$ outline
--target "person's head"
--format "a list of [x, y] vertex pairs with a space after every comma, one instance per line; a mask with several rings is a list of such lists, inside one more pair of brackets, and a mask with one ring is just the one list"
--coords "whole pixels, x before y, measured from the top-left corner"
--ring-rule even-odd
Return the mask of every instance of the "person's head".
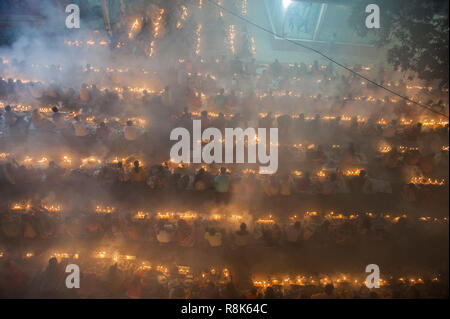
[[140, 163], [138, 162], [140, 161], [136, 160], [133, 162], [133, 164], [136, 169], [139, 168]]
[[106, 128], [106, 123], [104, 122], [102, 122], [99, 124], [100, 128]]
[[165, 86], [164, 90], [167, 92], [167, 90], [168, 92], [170, 88], [168, 87], [170, 86]]
[[324, 289], [324, 290], [327, 296], [328, 294], [328, 296], [332, 295], [333, 291], [334, 291], [334, 287], [333, 284], [327, 284]]
[[76, 122], [79, 122], [80, 120], [79, 116], [75, 116], [74, 119]]
[[55, 113], [59, 112], [58, 108], [55, 106], [53, 106], [52, 109], [53, 112]]
[[48, 266], [50, 268], [55, 268], [57, 266], [58, 262], [56, 258], [54, 257], [53, 257], [49, 259]]
[[242, 231], [246, 231], [247, 229], [247, 225], [245, 223], [241, 223], [240, 226], [240, 230]]
[[296, 229], [300, 229], [301, 228], [301, 224], [300, 221], [296, 221], [294, 224], [294, 228]]
[[134, 123], [130, 120], [129, 119], [126, 123], [127, 126], [132, 126], [133, 124]]
[[121, 162], [120, 160], [117, 164], [118, 169], [119, 168], [122, 168], [123, 166], [122, 160]]
[[222, 90], [221, 88], [219, 92], [222, 96], [225, 92], [224, 88], [223, 87]]
[[11, 110], [11, 106], [10, 105], [6, 105], [4, 109], [5, 109], [6, 112], [10, 112]]
[[216, 231], [214, 227], [212, 227], [208, 229], [208, 233], [213, 236], [216, 234]]
[[330, 176], [330, 181], [334, 182], [335, 181], [337, 180], [337, 176], [336, 173], [332, 173]]
[[366, 176], [366, 171], [365, 170], [361, 170], [359, 174], [360, 177], [363, 178]]
[[227, 172], [225, 167], [221, 167], [220, 169], [220, 173], [221, 175], [225, 175]]

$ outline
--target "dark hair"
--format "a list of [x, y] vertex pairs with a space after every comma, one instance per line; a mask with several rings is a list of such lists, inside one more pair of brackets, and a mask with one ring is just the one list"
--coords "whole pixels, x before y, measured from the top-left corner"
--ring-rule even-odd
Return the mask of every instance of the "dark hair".
[[324, 290], [327, 295], [331, 295], [333, 293], [334, 289], [334, 288], [333, 284], [327, 284], [324, 289]]
[[59, 111], [57, 107], [55, 106], [53, 106], [52, 109], [53, 112], [56, 113]]

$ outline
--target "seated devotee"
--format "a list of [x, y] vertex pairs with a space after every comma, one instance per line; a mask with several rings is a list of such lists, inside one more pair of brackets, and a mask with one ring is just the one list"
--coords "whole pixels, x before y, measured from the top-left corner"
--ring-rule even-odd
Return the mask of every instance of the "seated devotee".
[[292, 191], [293, 183], [292, 178], [289, 174], [285, 174], [280, 178], [279, 185], [279, 191], [280, 195], [287, 196], [291, 195]]
[[217, 231], [216, 230], [214, 227], [211, 227], [206, 230], [204, 237], [210, 247], [218, 247], [222, 246], [222, 233]]
[[207, 171], [203, 168], [201, 168], [197, 173], [195, 176], [194, 181], [194, 186], [195, 190], [199, 191], [203, 191], [210, 188], [211, 185], [210, 176]]
[[52, 119], [54, 124], [56, 128], [62, 130], [67, 128], [68, 126], [68, 124], [65, 119], [63, 114], [59, 112], [59, 110], [56, 106], [51, 108], [53, 112], [52, 115]]
[[36, 129], [48, 128], [50, 123], [49, 122], [49, 121], [40, 114], [39, 109], [34, 109], [32, 112], [31, 122]]
[[288, 225], [285, 230], [285, 234], [287, 243], [292, 244], [298, 244], [301, 238], [301, 223], [298, 221], [297, 221], [292, 225]]
[[133, 168], [130, 170], [129, 175], [129, 180], [130, 182], [139, 183], [143, 183], [146, 181], [146, 177], [147, 178], [145, 169], [141, 166], [138, 160], [137, 160], [133, 162]]
[[215, 191], [219, 193], [226, 193], [229, 191], [229, 187], [231, 178], [227, 171], [225, 167], [221, 167], [219, 175], [215, 177], [214, 181], [215, 183]]
[[336, 299], [339, 297], [334, 292], [335, 289], [333, 284], [327, 284], [324, 288], [323, 292], [311, 295], [311, 299]]
[[193, 247], [195, 243], [195, 230], [194, 226], [189, 225], [185, 220], [181, 219], [177, 221], [177, 233], [178, 243], [181, 247], [190, 248], [188, 247]]
[[165, 224], [161, 223], [162, 224], [159, 224], [157, 229], [156, 231], [156, 235], [157, 241], [161, 244], [166, 244], [171, 243], [173, 239], [174, 233], [173, 225], [169, 224]]
[[109, 128], [107, 127], [105, 122], [101, 122], [96, 130], [96, 135], [99, 140], [105, 143], [108, 139], [110, 132]]
[[5, 122], [8, 128], [12, 126], [16, 123], [17, 117], [16, 113], [12, 110], [10, 105], [6, 105], [4, 109], [5, 111], [5, 113], [3, 115], [5, 119]]
[[133, 121], [129, 120], [126, 122], [126, 126], [124, 129], [124, 136], [127, 141], [134, 141], [137, 139], [139, 131], [137, 127], [133, 125]]
[[240, 228], [239, 230], [234, 233], [234, 244], [239, 247], [244, 247], [248, 245], [250, 240], [250, 234], [247, 229], [247, 225], [245, 223], [241, 223]]
[[225, 93], [225, 91], [222, 87], [219, 92], [215, 97], [215, 105], [217, 109], [221, 111], [224, 110], [227, 100], [227, 98], [224, 93]]
[[168, 107], [172, 105], [173, 103], [172, 91], [171, 91], [169, 86], [166, 86], [164, 89], [164, 91], [161, 96], [161, 102], [164, 106]]
[[84, 137], [88, 135], [88, 132], [85, 126], [82, 122], [80, 118], [77, 116], [75, 116], [73, 125], [75, 133], [75, 136], [80, 137]]

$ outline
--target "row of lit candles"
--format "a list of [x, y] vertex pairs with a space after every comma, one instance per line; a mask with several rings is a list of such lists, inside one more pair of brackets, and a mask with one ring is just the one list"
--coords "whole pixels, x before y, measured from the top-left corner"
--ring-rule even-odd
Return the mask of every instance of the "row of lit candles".
[[[160, 220], [169, 220], [173, 221], [177, 219], [190, 220], [195, 220], [201, 218], [205, 220], [216, 221], [243, 222], [244, 216], [237, 214], [202, 214], [191, 210], [182, 212], [170, 211], [160, 211], [153, 214], [144, 210], [139, 210], [133, 217], [139, 220], [146, 220], [151, 218], [152, 216]], [[325, 214], [320, 213], [316, 211], [308, 211], [301, 215], [296, 214], [289, 217], [289, 222], [294, 222], [313, 217], [319, 217], [332, 220], [354, 220], [359, 218], [360, 214], [356, 213], [345, 215], [341, 213], [336, 213], [332, 211]], [[382, 218], [396, 224], [402, 218], [409, 217], [405, 214], [398, 216], [393, 216], [390, 214], [376, 214], [372, 212], [363, 213], [363, 215], [370, 218]], [[116, 211], [115, 206], [105, 205], [97, 205], [94, 211], [98, 214], [110, 214]], [[445, 223], [449, 221], [447, 217], [439, 218], [427, 216], [417, 217], [417, 221]], [[28, 201], [25, 203], [16, 203], [11, 206], [11, 210], [16, 211], [26, 211], [32, 208]], [[272, 214], [265, 217], [256, 219], [256, 224], [273, 224], [278, 223]], [[58, 204], [42, 204], [42, 208], [50, 212], [61, 212], [62, 206]]]
[[[81, 159], [81, 163], [80, 168], [84, 168], [92, 166], [96, 166], [105, 163], [117, 164], [120, 161], [125, 164], [129, 157], [124, 157], [122, 158], [116, 157], [110, 160], [104, 161], [94, 155], [86, 158]], [[420, 176], [415, 176], [410, 178], [409, 183], [420, 185], [431, 185], [444, 186], [446, 183], [445, 179]], [[35, 163], [40, 166], [44, 166], [48, 165], [49, 161], [48, 157], [43, 156], [35, 160], [31, 156], [26, 156], [23, 161], [23, 165], [31, 165]], [[345, 169], [340, 172], [343, 176], [351, 177], [352, 176], [359, 176], [363, 168], [348, 168], [350, 169]], [[62, 166], [71, 166], [73, 160], [67, 155], [63, 155], [61, 162]], [[322, 178], [327, 177], [328, 173], [327, 168], [322, 168], [315, 173], [316, 177]], [[259, 170], [247, 168], [242, 170], [242, 173], [246, 175], [251, 174], [259, 174]], [[5, 160], [10, 157], [10, 153], [0, 153], [0, 160]], [[302, 171], [298, 170], [292, 170], [291, 174], [298, 177], [303, 175]], [[189, 163], [178, 163], [175, 167], [182, 168], [189, 167]], [[202, 168], [206, 171], [208, 171], [208, 167], [202, 164]], [[128, 166], [133, 167], [133, 161], [129, 161]], [[312, 149], [315, 147], [312, 143], [308, 149]], [[139, 160], [140, 166], [144, 165], [143, 161]], [[231, 173], [231, 169], [227, 169], [227, 173]], [[338, 145], [333, 145], [334, 149]], [[301, 147], [297, 144], [296, 148]], [[384, 147], [381, 151], [387, 147]], [[167, 163], [163, 163], [164, 166]], [[168, 163], [173, 163], [169, 161]]]
[[[264, 288], [275, 286], [286, 286], [295, 285], [304, 286], [308, 285], [317, 286], [324, 286], [328, 284], [338, 285], [343, 284], [351, 284], [359, 286], [366, 284], [362, 276], [353, 276], [348, 275], [332, 276], [323, 276], [323, 277], [300, 275], [294, 276], [266, 276], [267, 279], [263, 280], [253, 280], [253, 286]], [[418, 284], [424, 284], [424, 281], [421, 276], [413, 277], [402, 276], [396, 278], [390, 277], [388, 280], [380, 278], [378, 283], [381, 287], [387, 285], [396, 281], [401, 284], [409, 284], [413, 285]], [[431, 282], [439, 282], [438, 276], [432, 276]]]

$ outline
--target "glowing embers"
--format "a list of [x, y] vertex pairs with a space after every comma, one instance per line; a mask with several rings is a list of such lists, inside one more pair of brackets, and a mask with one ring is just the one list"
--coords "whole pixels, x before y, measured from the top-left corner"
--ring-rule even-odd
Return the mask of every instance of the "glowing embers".
[[146, 220], [150, 219], [151, 215], [150, 213], [143, 211], [138, 211], [133, 217], [135, 218], [133, 219], [142, 220]]
[[196, 55], [200, 55], [201, 41], [201, 35], [202, 25], [200, 24], [197, 25], [196, 33], [197, 37], [196, 44], [196, 48], [195, 53]]
[[142, 18], [136, 18], [131, 26], [130, 31], [128, 34], [128, 36], [130, 40], [134, 38], [139, 31], [141, 30], [142, 24]]
[[425, 185], [444, 186], [445, 184], [445, 180], [443, 179], [436, 179], [428, 178], [423, 176], [419, 176], [417, 177], [412, 177], [409, 182], [413, 184], [420, 185]]
[[434, 129], [441, 127], [444, 127], [449, 124], [449, 121], [441, 118], [437, 119], [425, 119], [421, 122], [423, 127]]
[[240, 0], [242, 1], [241, 6], [241, 14], [244, 16], [248, 15], [247, 14], [247, 0]]
[[319, 178], [325, 178], [327, 175], [327, 170], [324, 168], [323, 168], [317, 172], [316, 175]]
[[303, 172], [299, 170], [294, 170], [292, 173], [293, 175], [299, 177], [303, 175]]
[[43, 204], [41, 205], [43, 209], [51, 213], [58, 213], [62, 211], [62, 206], [58, 204]]
[[58, 262], [60, 262], [64, 260], [76, 260], [80, 258], [79, 253], [75, 253], [59, 252], [55, 252], [50, 255], [50, 258], [56, 258]]
[[255, 39], [252, 35], [252, 37], [250, 37], [250, 42], [252, 56], [253, 54], [255, 57], [256, 53], [256, 48]]
[[182, 28], [183, 25], [183, 21], [185, 21], [188, 15], [188, 11], [186, 7], [183, 4], [181, 7], [182, 12], [180, 18], [180, 19], [177, 23], [176, 28], [178, 29]]
[[228, 39], [230, 47], [230, 49], [233, 55], [236, 54], [235, 41], [236, 34], [236, 30], [235, 25], [231, 25], [229, 26], [228, 35]]
[[[292, 285], [305, 286], [319, 286], [323, 287], [329, 284], [333, 284], [334, 286], [347, 285], [351, 285], [355, 287], [365, 286], [365, 277], [361, 277], [361, 275], [340, 274], [332, 275], [323, 274], [314, 276], [302, 275], [296, 275], [292, 276], [288, 275], [279, 275], [259, 276], [267, 279], [254, 279], [253, 284], [255, 287], [264, 288], [275, 286], [288, 286]], [[379, 285], [383, 287], [390, 283], [399, 282], [397, 283], [413, 285], [424, 284], [424, 281], [421, 276], [413, 276], [409, 278], [405, 275], [397, 278], [391, 276], [389, 280], [381, 278], [379, 280]], [[438, 282], [439, 278], [435, 275], [431, 281]]]
[[70, 166], [72, 165], [72, 161], [71, 157], [67, 155], [63, 155], [62, 158], [62, 165], [65, 166]]
[[402, 145], [398, 147], [398, 151], [401, 153], [405, 153], [410, 152], [419, 151], [419, 147], [407, 146]]
[[154, 55], [154, 51], [155, 39], [158, 39], [161, 35], [161, 24], [164, 12], [164, 9], [159, 9], [157, 15], [153, 20], [153, 40], [151, 40], [149, 48], [149, 57], [151, 57]]
[[90, 167], [98, 165], [102, 163], [102, 161], [98, 158], [94, 156], [89, 156], [91, 157], [83, 158], [81, 161], [82, 164], [81, 165], [82, 169], [84, 167]]
[[258, 224], [272, 225], [276, 223], [275, 220], [274, 220], [272, 215], [270, 215], [267, 217], [258, 219], [256, 222]]
[[362, 168], [358, 168], [356, 169], [347, 169], [342, 172], [344, 176], [359, 176], [362, 170], [363, 172], [363, 169]]
[[182, 219], [187, 221], [196, 219], [199, 217], [197, 213], [193, 211], [177, 212], [173, 212], [170, 211], [166, 212], [160, 212], [156, 213], [155, 217], [156, 219], [171, 220]]
[[15, 212], [24, 212], [30, 210], [32, 208], [32, 204], [31, 206], [30, 202], [24, 202], [20, 203], [15, 203], [12, 205], [11, 206], [11, 210]]
[[97, 205], [95, 211], [95, 213], [100, 214], [110, 214], [114, 212], [115, 211], [115, 207], [109, 206]]
[[383, 143], [378, 146], [378, 152], [383, 153], [388, 153], [392, 151], [392, 147], [390, 145]]
[[8, 159], [10, 157], [10, 153], [0, 153], [0, 161], [4, 161]]

